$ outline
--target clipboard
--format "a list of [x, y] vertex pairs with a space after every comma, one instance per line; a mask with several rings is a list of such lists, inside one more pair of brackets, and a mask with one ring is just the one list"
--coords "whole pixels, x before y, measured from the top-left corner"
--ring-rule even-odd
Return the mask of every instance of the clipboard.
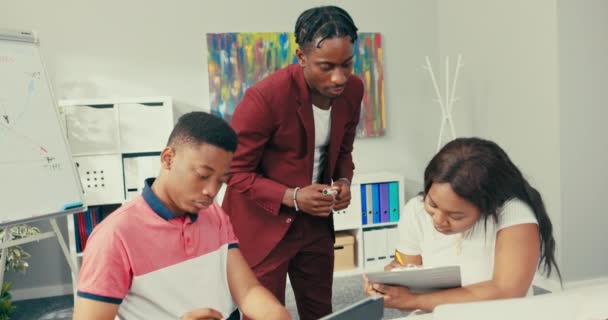
[[380, 272], [376, 272], [367, 274], [368, 280], [373, 283], [379, 283], [389, 285], [394, 285], [407, 287], [414, 292], [426, 292], [444, 289], [462, 287], [460, 266], [442, 266], [440, 267], [431, 267], [409, 268], [396, 271]]

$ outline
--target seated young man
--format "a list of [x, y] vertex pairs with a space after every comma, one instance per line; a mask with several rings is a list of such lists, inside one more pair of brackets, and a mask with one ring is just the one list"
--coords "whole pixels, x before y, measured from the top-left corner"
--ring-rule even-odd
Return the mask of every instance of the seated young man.
[[77, 298], [75, 302], [74, 319], [142, 319], [221, 319], [237, 314], [235, 301], [241, 312], [253, 319], [290, 319], [289, 313], [256, 279], [240, 252], [229, 218], [213, 200], [227, 177], [232, 157], [237, 145], [237, 136], [228, 124], [221, 119], [203, 112], [192, 112], [182, 116], [171, 133], [167, 146], [161, 153], [161, 168], [157, 179], [147, 179], [142, 195], [118, 209], [95, 228], [87, 243], [79, 278]]

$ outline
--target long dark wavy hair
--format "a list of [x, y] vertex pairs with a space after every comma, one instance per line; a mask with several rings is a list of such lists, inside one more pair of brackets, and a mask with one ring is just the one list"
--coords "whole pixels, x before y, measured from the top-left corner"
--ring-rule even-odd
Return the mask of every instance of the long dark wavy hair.
[[552, 224], [548, 216], [540, 193], [531, 186], [505, 152], [494, 142], [478, 138], [458, 138], [445, 145], [432, 159], [426, 168], [424, 174], [424, 195], [428, 194], [429, 190], [434, 182], [450, 184], [454, 192], [477, 207], [487, 224], [488, 217], [492, 217], [494, 222], [498, 222], [498, 214], [505, 203], [510, 200], [516, 198], [526, 203], [533, 211], [538, 223], [541, 241], [539, 268], [544, 265], [543, 271], [549, 276], [554, 267], [561, 281], [561, 274], [555, 259], [555, 243]]

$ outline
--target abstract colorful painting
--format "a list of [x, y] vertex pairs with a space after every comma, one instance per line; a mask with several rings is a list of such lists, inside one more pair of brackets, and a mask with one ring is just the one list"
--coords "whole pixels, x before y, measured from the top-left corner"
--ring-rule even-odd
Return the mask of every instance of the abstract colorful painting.
[[[297, 47], [293, 33], [272, 32], [274, 33], [229, 33], [207, 34], [209, 92], [211, 112], [229, 121], [234, 111], [247, 89], [256, 82], [276, 71], [290, 64], [298, 62], [294, 52]], [[355, 44], [355, 51], [353, 73], [363, 80], [365, 88], [365, 93], [362, 102], [360, 120], [357, 130], [357, 137], [371, 137], [384, 135], [386, 127], [386, 117], [384, 101], [384, 84], [382, 54], [381, 37], [380, 33], [360, 33]]]

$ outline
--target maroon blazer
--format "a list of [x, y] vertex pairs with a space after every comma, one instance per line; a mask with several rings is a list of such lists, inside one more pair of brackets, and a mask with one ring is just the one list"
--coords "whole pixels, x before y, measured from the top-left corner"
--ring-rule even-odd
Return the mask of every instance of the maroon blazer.
[[[283, 237], [297, 214], [294, 209], [281, 205], [286, 188], [303, 187], [312, 184], [315, 131], [311, 97], [300, 65], [293, 64], [272, 74], [249, 88], [234, 113], [231, 124], [238, 136], [238, 146], [232, 162], [231, 174], [223, 201], [223, 208], [230, 217], [243, 254], [250, 265], [255, 266], [263, 260]], [[327, 184], [340, 178], [352, 179], [354, 167], [351, 155], [359, 117], [363, 91], [363, 83], [359, 78], [351, 75], [343, 94], [332, 102], [330, 143], [321, 182]], [[327, 226], [333, 233], [333, 218], [329, 217]]]

